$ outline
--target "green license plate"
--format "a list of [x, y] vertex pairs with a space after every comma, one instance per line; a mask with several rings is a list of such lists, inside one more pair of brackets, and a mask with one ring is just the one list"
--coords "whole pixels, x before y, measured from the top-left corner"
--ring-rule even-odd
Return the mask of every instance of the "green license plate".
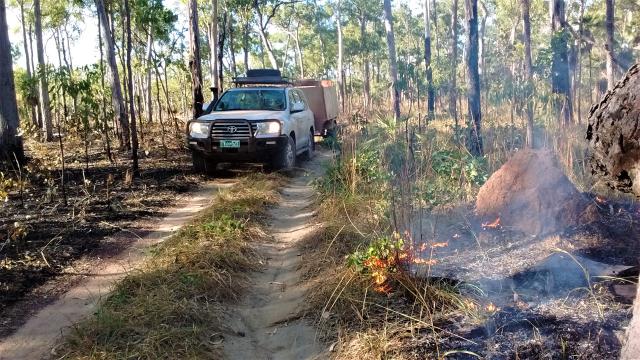
[[240, 148], [240, 140], [221, 140], [220, 143], [220, 147], [223, 148]]

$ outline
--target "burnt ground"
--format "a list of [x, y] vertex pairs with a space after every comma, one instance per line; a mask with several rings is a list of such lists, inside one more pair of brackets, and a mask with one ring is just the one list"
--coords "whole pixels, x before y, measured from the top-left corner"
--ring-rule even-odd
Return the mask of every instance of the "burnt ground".
[[[563, 231], [540, 236], [531, 236], [503, 226], [487, 227], [476, 217], [472, 205], [423, 216], [423, 234], [429, 234], [429, 238], [423, 238], [421, 258], [435, 259], [436, 264], [429, 268], [422, 266], [413, 270], [422, 276], [442, 278], [458, 286], [458, 291], [473, 298], [474, 316], [460, 314], [457, 318], [444, 320], [438, 325], [466, 339], [441, 334], [438, 343], [439, 350], [465, 350], [489, 359], [548, 359], [555, 358], [604, 359], [617, 359], [624, 336], [624, 331], [632, 316], [631, 303], [635, 294], [640, 256], [640, 209], [635, 202], [607, 200], [584, 194], [592, 202], [589, 206], [590, 221]], [[437, 350], [435, 342], [426, 340], [410, 352], [429, 354]], [[458, 352], [453, 358], [476, 358]], [[429, 247], [431, 243], [446, 242], [446, 246]]]
[[178, 195], [193, 189], [204, 179], [192, 173], [189, 155], [177, 146], [165, 153], [161, 150], [141, 151], [141, 177], [132, 181], [128, 173], [128, 153], [117, 153], [115, 165], [107, 161], [101, 149], [90, 149], [89, 167], [85, 169], [84, 149], [76, 144], [66, 144], [65, 190], [68, 201], [64, 203], [59, 159], [55, 143], [46, 145], [32, 144], [28, 148], [29, 164], [22, 170], [22, 187], [16, 169], [3, 168], [4, 179], [14, 179], [0, 184], [0, 195], [4, 189], [9, 197], [0, 206], [0, 338], [6, 337], [24, 322], [28, 316], [41, 307], [51, 302], [79, 279], [76, 275], [91, 267], [94, 261], [115, 255], [128, 246], [130, 241], [115, 240], [109, 236], [123, 229], [140, 234], [145, 231], [140, 227], [142, 222], [164, 215], [167, 208], [179, 199]]

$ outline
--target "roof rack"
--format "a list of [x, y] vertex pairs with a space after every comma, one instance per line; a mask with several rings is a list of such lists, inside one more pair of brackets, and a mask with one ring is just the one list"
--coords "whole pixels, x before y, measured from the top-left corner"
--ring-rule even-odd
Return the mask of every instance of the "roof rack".
[[245, 77], [237, 77], [233, 78], [233, 82], [238, 86], [247, 85], [293, 85], [286, 77], [282, 77], [281, 72], [276, 69], [251, 69], [253, 70], [248, 70]]

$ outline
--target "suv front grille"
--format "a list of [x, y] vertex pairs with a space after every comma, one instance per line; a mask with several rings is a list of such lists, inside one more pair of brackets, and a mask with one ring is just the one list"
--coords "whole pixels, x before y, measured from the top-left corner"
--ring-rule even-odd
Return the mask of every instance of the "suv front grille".
[[246, 140], [250, 138], [254, 134], [256, 129], [256, 125], [243, 121], [239, 121], [224, 120], [220, 121], [214, 122], [211, 128], [211, 134], [212, 138], [217, 139], [233, 139]]

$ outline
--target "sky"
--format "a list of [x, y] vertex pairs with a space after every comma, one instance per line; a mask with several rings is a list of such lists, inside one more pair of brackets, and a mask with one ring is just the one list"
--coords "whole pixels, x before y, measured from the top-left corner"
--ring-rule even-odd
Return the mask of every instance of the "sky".
[[[76, 38], [71, 43], [71, 54], [74, 67], [92, 64], [98, 62], [99, 56], [99, 50], [97, 45], [98, 39], [98, 22], [96, 14], [86, 8], [83, 12], [83, 21], [78, 23], [79, 34], [75, 34]], [[20, 18], [20, 12], [18, 8], [7, 7], [7, 20], [8, 24], [10, 41], [13, 46], [18, 46], [20, 50], [20, 57], [14, 59], [14, 66], [21, 68], [26, 68], [26, 60], [24, 55], [23, 40]], [[52, 36], [51, 32], [45, 31], [44, 36], [46, 62], [58, 65], [57, 51], [55, 45], [55, 41]], [[179, 16], [178, 23], [186, 23], [186, 15], [183, 9], [184, 7], [179, 0], [166, 0], [163, 2]], [[33, 40], [33, 50], [36, 51], [35, 37]]]
[[[98, 37], [98, 23], [96, 15], [86, 8], [83, 12], [83, 21], [77, 24], [80, 30], [79, 34], [74, 35], [77, 37], [71, 44], [71, 50], [72, 62], [74, 66], [82, 66], [96, 63], [99, 58], [99, 50], [97, 45]], [[10, 41], [13, 46], [18, 46], [20, 50], [20, 56], [14, 59], [15, 67], [26, 68], [26, 63], [22, 41], [22, 35], [19, 9], [7, 7], [7, 17]], [[47, 62], [58, 66], [57, 51], [55, 46], [55, 42], [50, 32], [45, 31], [44, 37], [45, 47], [45, 57]], [[178, 16], [178, 24], [187, 24], [186, 6], [179, 0], [164, 0], [165, 5], [174, 11]], [[413, 9], [419, 12], [423, 4], [423, 0], [405, 0], [400, 2], [406, 3]], [[34, 39], [34, 52], [36, 51], [35, 38]]]

